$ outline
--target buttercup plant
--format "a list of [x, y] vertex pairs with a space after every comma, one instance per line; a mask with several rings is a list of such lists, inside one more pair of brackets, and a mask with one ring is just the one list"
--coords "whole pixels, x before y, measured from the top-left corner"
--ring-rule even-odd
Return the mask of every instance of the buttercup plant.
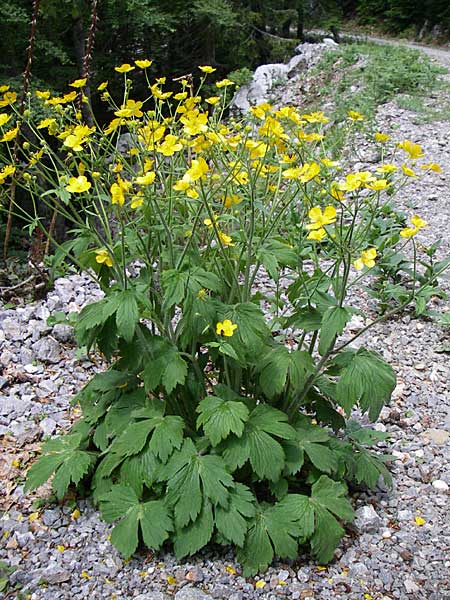
[[[91, 274], [104, 292], [104, 298], [83, 308], [76, 317], [75, 332], [80, 347], [101, 353], [109, 367], [94, 376], [76, 397], [83, 415], [67, 434], [45, 442], [42, 456], [29, 470], [26, 489], [35, 489], [51, 477], [56, 496], [61, 500], [71, 485], [87, 484], [105, 519], [115, 523], [110, 540], [126, 558], [132, 554], [141, 542], [155, 550], [170, 540], [178, 557], [193, 554], [211, 541], [234, 546], [246, 576], [265, 569], [275, 557], [295, 559], [301, 545], [307, 544], [320, 564], [329, 561], [344, 531], [343, 523], [354, 519], [347, 482], [375, 487], [380, 476], [390, 483], [385, 457], [373, 448], [386, 436], [349, 418], [355, 409], [375, 420], [395, 387], [395, 373], [376, 352], [351, 345], [369, 326], [350, 337], [341, 335], [356, 310], [350, 303], [349, 289], [369, 276], [386, 250], [399, 244], [415, 244], [415, 236], [427, 223], [411, 214], [411, 225], [397, 223], [374, 239], [373, 228], [384, 208], [422, 158], [415, 145], [393, 149], [406, 155], [404, 170], [388, 162], [374, 172], [345, 173], [338, 157], [328, 155], [323, 112], [303, 114], [296, 107], [255, 106], [246, 119], [225, 121], [224, 113], [233, 83], [226, 79], [216, 83], [217, 95], [201, 98], [201, 85], [213, 68], [202, 65], [200, 90], [194, 91], [189, 79], [180, 80], [180, 91], [166, 90], [164, 77], [148, 82], [149, 98], [133, 100], [129, 72], [150, 67], [151, 61], [141, 60], [115, 68], [124, 78], [124, 94], [119, 101], [104, 81], [99, 91], [114, 115], [107, 127], [85, 125], [75, 102], [86, 81], [72, 82], [77, 91], [56, 97], [40, 90], [30, 102], [39, 101], [49, 114], [37, 123], [24, 113], [24, 122], [31, 133], [14, 165], [8, 153], [16, 131], [14, 101], [5, 90], [1, 116], [1, 188], [6, 197], [11, 178], [31, 196], [35, 212], [30, 218], [17, 205], [17, 212], [48, 233], [41, 209], [44, 205], [73, 225], [70, 239], [62, 244], [55, 240], [55, 262], [62, 260]], [[428, 282], [420, 279], [416, 263], [406, 299], [378, 321], [412, 302]], [[349, 115], [349, 132], [364, 117], [355, 112]], [[261, 310], [266, 299], [276, 307], [272, 313]], [[119, 151], [121, 138], [127, 132], [127, 150]], [[377, 140], [389, 154], [387, 135]], [[261, 292], [261, 276], [269, 292]]]

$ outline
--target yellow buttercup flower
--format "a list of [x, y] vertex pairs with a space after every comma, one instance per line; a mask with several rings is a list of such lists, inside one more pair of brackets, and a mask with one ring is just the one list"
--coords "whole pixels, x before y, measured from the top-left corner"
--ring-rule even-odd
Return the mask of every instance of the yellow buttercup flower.
[[213, 96], [206, 98], [204, 101], [213, 106], [220, 102], [220, 97], [218, 96]]
[[71, 83], [69, 83], [69, 86], [76, 88], [81, 88], [85, 86], [87, 81], [87, 80], [86, 76], [85, 78], [81, 78], [76, 80]]
[[2, 93], [2, 94], [10, 89], [10, 86], [8, 85], [1, 85], [0, 88], [0, 93]]
[[51, 94], [49, 90], [39, 91], [41, 90], [36, 90], [35, 93], [36, 97], [40, 99], [46, 100], [49, 99]]
[[243, 199], [239, 196], [235, 194], [231, 194], [222, 198], [223, 203], [226, 208], [230, 208], [237, 205], [241, 203]]
[[401, 166], [403, 174], [408, 177], [415, 177], [416, 175], [413, 169], [412, 169], [406, 165], [402, 164], [404, 165]]
[[96, 253], [96, 262], [99, 264], [103, 264], [107, 266], [108, 267], [112, 267], [113, 265], [113, 261], [111, 256], [107, 250], [105, 249], [100, 249], [95, 251]]
[[232, 337], [234, 333], [238, 326], [228, 319], [226, 319], [222, 322], [218, 322], [216, 325], [216, 334], [218, 335], [222, 335], [228, 337]]
[[95, 131], [95, 127], [89, 127], [86, 125], [77, 125], [73, 130], [64, 140], [64, 146], [68, 147], [77, 152], [83, 150], [83, 144], [87, 142], [91, 134]]
[[232, 241], [232, 237], [224, 233], [225, 232], [218, 231], [218, 236], [220, 240], [224, 246], [235, 246], [235, 245]]
[[0, 102], [0, 108], [13, 104], [17, 99], [17, 93], [15, 92], [6, 91], [3, 96], [3, 100], [1, 101]]
[[7, 142], [11, 141], [16, 138], [16, 137], [18, 133], [18, 127], [15, 127], [15, 128], [8, 131], [4, 134], [2, 138], [0, 138], [0, 142]]
[[1, 113], [3, 114], [0, 114], [0, 126], [2, 126], [4, 125], [10, 120], [11, 116], [5, 113]]
[[361, 253], [360, 257], [354, 261], [354, 267], [358, 270], [362, 270], [366, 266], [369, 268], [373, 268], [375, 265], [375, 259], [377, 255], [377, 250], [374, 248], [369, 248]]
[[172, 156], [177, 152], [183, 149], [183, 145], [181, 144], [176, 136], [171, 134], [167, 134], [165, 138], [163, 143], [159, 144], [155, 150], [160, 153], [167, 157]]
[[303, 114], [302, 113], [301, 118], [309, 123], [317, 123], [326, 124], [330, 121], [329, 120], [322, 111], [317, 111], [309, 113]]
[[364, 120], [364, 116], [360, 113], [356, 111], [350, 110], [348, 112], [348, 118], [353, 121], [360, 121]]
[[98, 87], [97, 88], [98, 91], [102, 91], [105, 90], [108, 85], [108, 81], [103, 81], [105, 82], [100, 83]]
[[327, 225], [334, 223], [336, 220], [337, 210], [332, 206], [330, 205], [325, 208], [323, 212], [321, 208], [317, 206], [310, 209], [308, 213], [308, 216], [312, 223], [306, 225], [307, 230], [317, 230]]
[[390, 173], [394, 172], [398, 170], [398, 166], [391, 164], [388, 163], [376, 168], [376, 172], [381, 174]]
[[189, 178], [190, 181], [196, 181], [199, 179], [204, 177], [209, 170], [208, 165], [203, 157], [199, 157], [198, 159], [193, 159], [191, 166], [187, 171], [185, 175]]
[[426, 170], [430, 170], [441, 174], [442, 170], [439, 164], [435, 163], [428, 163], [430, 164], [425, 164], [420, 167], [421, 169]]
[[131, 185], [130, 182], [123, 180], [118, 174], [117, 181], [110, 186], [110, 191], [112, 198], [112, 204], [118, 204], [121, 208], [125, 202], [125, 195], [129, 190]]
[[124, 63], [124, 64], [114, 67], [114, 69], [116, 72], [123, 73], [127, 73], [135, 69], [135, 67], [127, 63]]
[[144, 204], [144, 197], [141, 191], [139, 193], [132, 197], [132, 202], [131, 200], [130, 208], [134, 210]]
[[131, 118], [136, 117], [138, 118], [143, 116], [143, 113], [141, 109], [144, 103], [140, 101], [136, 101], [132, 99], [128, 99], [125, 105], [122, 105], [120, 109], [113, 113], [118, 117], [127, 118]]
[[136, 60], [134, 61], [137, 66], [142, 69], [145, 69], [151, 66], [153, 61], [152, 60], [144, 59], [142, 60]]
[[410, 220], [413, 226], [404, 228], [400, 231], [400, 235], [404, 238], [410, 238], [416, 235], [420, 230], [428, 225], [428, 223], [418, 215], [414, 215]]
[[381, 132], [376, 132], [374, 135], [376, 141], [382, 143], [389, 141], [390, 137], [390, 136]]
[[16, 167], [12, 165], [7, 165], [1, 170], [0, 171], [0, 185], [4, 183], [7, 177], [15, 173]]
[[307, 239], [315, 241], [321, 241], [327, 234], [326, 235], [326, 231], [322, 226], [321, 228], [314, 230], [310, 231], [309, 235], [308, 233]]
[[144, 185], [145, 186], [153, 184], [155, 180], [156, 174], [154, 171], [151, 171], [146, 173], [146, 174], [142, 176], [138, 176], [136, 179], [136, 183], [140, 185]]
[[365, 185], [366, 188], [371, 190], [374, 191], [380, 191], [384, 190], [391, 185], [390, 184], [386, 179], [377, 179], [376, 181], [370, 182]]
[[317, 163], [306, 163], [301, 167], [295, 167], [287, 169], [282, 172], [282, 177], [290, 179], [298, 179], [301, 183], [306, 183], [312, 180], [320, 171], [320, 165]]
[[413, 143], [409, 140], [406, 140], [397, 144], [397, 147], [403, 150], [408, 154], [411, 159], [415, 159], [423, 157], [424, 153], [422, 147], [418, 144]]
[[200, 66], [198, 67], [202, 72], [207, 73], [207, 74], [212, 73], [216, 71], [216, 68], [214, 68], [208, 65], [204, 66]]
[[81, 175], [77, 177], [71, 177], [68, 183], [65, 187], [66, 190], [72, 193], [82, 193], [90, 189], [92, 184], [90, 183], [84, 175]]
[[186, 99], [188, 94], [187, 93], [186, 91], [182, 91], [184, 92], [179, 92], [174, 95], [173, 98], [178, 101], [182, 101]]
[[227, 87], [235, 84], [234, 83], [234, 82], [226, 78], [222, 80], [215, 83], [217, 88]]

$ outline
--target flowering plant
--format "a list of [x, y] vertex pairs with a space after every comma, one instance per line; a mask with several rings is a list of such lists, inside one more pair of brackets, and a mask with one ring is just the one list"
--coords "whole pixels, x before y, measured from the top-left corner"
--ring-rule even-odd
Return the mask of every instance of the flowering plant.
[[[165, 79], [148, 80], [149, 96], [144, 102], [131, 98], [130, 70], [149, 68], [151, 61], [138, 61], [115, 68], [124, 78], [124, 97], [116, 102], [105, 81], [99, 88], [114, 117], [106, 128], [84, 122], [75, 100], [89, 110], [83, 91], [84, 79], [72, 83], [77, 91], [57, 98], [42, 90], [36, 94], [49, 114], [37, 124], [23, 114], [31, 134], [13, 165], [7, 151], [21, 124], [5, 113], [0, 114], [3, 167], [0, 176], [5, 191], [10, 177], [30, 194], [36, 209], [31, 221], [51, 235], [39, 213], [42, 203], [72, 224], [72, 237], [62, 244], [53, 239], [57, 257], [91, 274], [104, 292], [104, 298], [81, 309], [74, 328], [79, 346], [98, 350], [109, 365], [76, 395], [83, 415], [67, 435], [46, 441], [42, 457], [29, 469], [27, 489], [35, 489], [52, 476], [55, 494], [62, 499], [70, 485], [88, 482], [105, 519], [116, 522], [110, 539], [126, 557], [135, 552], [140, 539], [154, 550], [170, 539], [179, 558], [196, 552], [210, 541], [235, 545], [246, 575], [267, 567], [274, 557], [296, 558], [299, 544], [308, 543], [320, 563], [329, 561], [344, 531], [342, 523], [353, 519], [346, 481], [374, 487], [380, 475], [389, 483], [385, 459], [372, 448], [386, 436], [349, 418], [357, 408], [374, 422], [395, 387], [395, 373], [376, 352], [351, 344], [369, 325], [350, 337], [343, 332], [357, 309], [350, 304], [349, 291], [371, 273], [386, 247], [413, 243], [426, 221], [413, 214], [410, 225], [396, 224], [373, 237], [373, 224], [383, 216], [383, 207], [407, 178], [415, 175], [415, 161], [422, 157], [420, 146], [407, 141], [394, 150], [409, 158], [400, 168], [388, 161], [373, 172], [344, 173], [339, 158], [327, 154], [326, 117], [322, 112], [303, 114], [294, 107], [255, 106], [244, 120], [223, 120], [232, 81], [217, 81], [217, 95], [203, 99], [186, 78], [177, 92], [164, 89]], [[406, 306], [426, 283], [413, 277], [407, 298], [394, 311]], [[349, 115], [349, 133], [362, 116], [353, 111]], [[385, 153], [389, 136], [380, 133], [376, 141]], [[213, 69], [203, 65], [201, 84]], [[5, 91], [4, 101], [14, 109], [14, 100]], [[438, 170], [437, 165], [429, 164], [421, 168]]]

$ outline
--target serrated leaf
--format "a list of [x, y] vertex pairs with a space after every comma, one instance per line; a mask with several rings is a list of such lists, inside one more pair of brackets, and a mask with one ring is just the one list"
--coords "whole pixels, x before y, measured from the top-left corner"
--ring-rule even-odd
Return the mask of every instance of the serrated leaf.
[[218, 531], [224, 538], [240, 547], [243, 546], [249, 518], [254, 516], [255, 512], [255, 498], [249, 489], [241, 483], [236, 483], [234, 489], [230, 489], [230, 501], [228, 507], [217, 506], [215, 510], [215, 523]]
[[142, 503], [132, 488], [124, 485], [114, 485], [110, 492], [99, 498], [103, 517], [109, 522], [121, 519], [114, 528], [111, 535], [111, 541], [126, 559], [137, 549], [139, 529], [141, 531], [144, 542], [149, 548], [158, 549], [169, 536], [169, 532], [174, 528], [166, 506], [163, 501], [150, 501]]
[[221, 457], [210, 455], [200, 455], [191, 440], [186, 439], [180, 451], [175, 451], [168, 463], [161, 471], [160, 478], [167, 481], [167, 501], [174, 509], [175, 519], [178, 529], [186, 526], [190, 521], [194, 521], [200, 512], [204, 498], [208, 499], [215, 505], [227, 506], [229, 499], [229, 491], [234, 485], [231, 475], [227, 472], [225, 463]]
[[83, 451], [79, 447], [82, 440], [82, 434], [70, 434], [50, 440], [44, 445], [43, 450], [44, 455], [30, 468], [24, 488], [26, 490], [35, 489], [41, 485], [50, 477], [53, 472], [55, 473], [52, 484], [53, 488], [59, 500], [63, 497], [71, 483], [77, 485], [90, 469], [96, 458], [95, 453]]
[[310, 501], [314, 511], [315, 519], [315, 526], [314, 533], [311, 539], [311, 545], [313, 552], [317, 557], [320, 563], [325, 563], [332, 559], [335, 548], [338, 542], [344, 534], [344, 530], [333, 515], [345, 520], [350, 521], [354, 519], [354, 513], [350, 503], [345, 496], [347, 492], [345, 485], [332, 480], [323, 474], [312, 487]]
[[336, 399], [349, 416], [352, 408], [358, 403], [362, 411], [369, 413], [369, 417], [372, 421], [376, 420], [384, 404], [389, 401], [396, 384], [396, 377], [392, 367], [382, 360], [380, 356], [374, 352], [363, 349], [359, 349], [353, 356], [349, 364], [342, 369], [336, 390]]
[[297, 513], [291, 500], [288, 495], [286, 498], [274, 505], [259, 510], [249, 526], [243, 548], [238, 550], [237, 557], [243, 564], [243, 575], [246, 577], [265, 570], [275, 556], [282, 558], [296, 558], [298, 547], [297, 539], [301, 534], [301, 530], [297, 522]]
[[352, 316], [352, 311], [348, 308], [336, 306], [332, 306], [326, 310], [323, 316], [320, 333], [318, 352], [322, 355], [326, 353], [337, 336], [339, 334], [344, 330], [345, 326]]
[[243, 402], [231, 401], [226, 401], [213, 396], [209, 396], [200, 402], [197, 410], [200, 414], [197, 420], [197, 427], [203, 426], [204, 433], [215, 447], [222, 439], [226, 439], [232, 431], [238, 438], [242, 435], [244, 428], [244, 423], [248, 420], [249, 414], [248, 408]]
[[251, 413], [240, 438], [234, 437], [227, 438], [227, 444], [223, 452], [223, 457], [232, 470], [244, 465], [248, 460], [256, 473], [261, 479], [266, 478], [272, 481], [277, 480], [284, 468], [285, 456], [283, 449], [279, 442], [272, 435], [284, 439], [295, 439], [296, 432], [287, 422], [287, 414], [267, 405], [259, 405]]
[[117, 305], [116, 316], [116, 321], [118, 332], [127, 342], [131, 342], [134, 336], [136, 326], [139, 320], [139, 310], [138, 305], [134, 291], [130, 289], [119, 292], [115, 297], [115, 301]]
[[354, 477], [357, 483], [364, 483], [371, 489], [375, 489], [377, 485], [380, 475], [388, 487], [392, 486], [392, 478], [382, 459], [379, 455], [363, 450], [354, 453], [355, 472]]
[[172, 352], [168, 358], [167, 365], [162, 375], [162, 383], [169, 395], [178, 384], [183, 384], [187, 375], [187, 362], [182, 358], [178, 352]]
[[161, 282], [164, 292], [164, 305], [166, 310], [170, 309], [173, 306], [181, 303], [185, 296], [186, 290], [186, 286], [188, 277], [188, 273], [183, 273], [175, 269], [169, 269], [162, 272]]
[[211, 502], [205, 501], [201, 511], [196, 520], [185, 527], [176, 531], [174, 543], [174, 548], [177, 558], [182, 558], [185, 556], [194, 554], [210, 541], [214, 528], [214, 523]]
[[287, 326], [296, 328], [302, 330], [306, 332], [316, 331], [320, 329], [322, 322], [322, 314], [315, 308], [311, 306], [303, 308], [297, 312], [288, 319]]

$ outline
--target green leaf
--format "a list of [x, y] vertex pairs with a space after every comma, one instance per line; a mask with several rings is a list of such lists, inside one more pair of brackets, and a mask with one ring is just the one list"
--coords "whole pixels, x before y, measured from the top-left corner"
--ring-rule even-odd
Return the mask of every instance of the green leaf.
[[355, 467], [354, 477], [357, 483], [364, 483], [371, 489], [375, 489], [377, 485], [380, 476], [382, 476], [384, 481], [387, 486], [392, 486], [392, 478], [382, 459], [388, 459], [391, 457], [384, 457], [362, 449], [355, 453], [353, 459], [354, 459]]
[[135, 492], [131, 487], [124, 485], [114, 485], [110, 492], [100, 498], [100, 505], [103, 517], [106, 521], [110, 522], [121, 519], [114, 528], [111, 535], [111, 541], [126, 559], [137, 549], [139, 529], [141, 531], [144, 543], [151, 549], [159, 549], [174, 528], [166, 506], [163, 501], [150, 501], [141, 503]]
[[231, 431], [238, 437], [242, 435], [244, 428], [244, 424], [247, 420], [249, 415], [248, 409], [243, 402], [231, 401], [226, 401], [213, 396], [209, 396], [200, 402], [197, 410], [200, 414], [197, 420], [197, 427], [203, 426], [204, 433], [209, 439], [214, 447], [223, 439], [227, 438]]
[[243, 546], [249, 518], [254, 516], [255, 512], [255, 498], [249, 489], [244, 485], [240, 483], [236, 483], [234, 489], [230, 489], [230, 501], [228, 507], [217, 506], [215, 510], [215, 522], [217, 529], [224, 538], [240, 547]]
[[303, 386], [308, 374], [312, 372], [314, 368], [314, 363], [309, 353], [297, 350], [291, 352], [284, 346], [280, 345], [269, 351], [263, 359], [259, 367], [260, 375], [259, 382], [262, 389], [268, 398], [272, 398], [282, 392], [286, 385], [288, 376], [294, 390]]
[[177, 558], [181, 558], [185, 556], [194, 554], [209, 542], [212, 536], [214, 528], [214, 523], [211, 502], [204, 501], [201, 511], [195, 521], [191, 523], [186, 527], [176, 530], [174, 548]]
[[290, 317], [287, 324], [288, 327], [294, 327], [302, 330], [306, 332], [316, 331], [320, 329], [322, 322], [322, 314], [315, 308], [310, 306], [303, 308]]
[[173, 306], [181, 303], [185, 296], [188, 273], [183, 273], [175, 269], [164, 270], [161, 277], [161, 281], [164, 292], [164, 305], [166, 310], [170, 309]]
[[129, 289], [119, 292], [115, 297], [115, 301], [117, 304], [116, 317], [116, 321], [118, 332], [127, 342], [131, 342], [134, 336], [136, 326], [139, 320], [139, 310], [137, 301], [133, 290]]
[[337, 335], [341, 333], [344, 330], [345, 326], [352, 316], [352, 312], [349, 308], [334, 306], [327, 309], [324, 314], [320, 331], [320, 335], [318, 351], [322, 356], [326, 353], [334, 341]]
[[25, 491], [35, 489], [48, 480], [52, 473], [55, 473], [52, 484], [52, 486], [58, 498], [61, 499], [66, 492], [71, 482], [77, 485], [90, 469], [96, 459], [96, 453], [83, 451], [79, 447], [82, 441], [82, 434], [69, 434], [64, 436], [50, 440], [44, 445], [43, 450], [44, 455], [34, 463], [28, 472], [27, 479], [24, 487]]
[[204, 498], [208, 499], [215, 505], [227, 506], [229, 499], [229, 488], [233, 487], [233, 479], [226, 469], [226, 465], [221, 457], [210, 455], [200, 455], [191, 440], [187, 439], [180, 450], [174, 452], [167, 465], [162, 469], [160, 478], [167, 481], [167, 502], [174, 507], [175, 521], [178, 528], [186, 526], [190, 521], [194, 521], [200, 513]]
[[264, 508], [260, 508], [250, 524], [248, 529], [243, 548], [238, 550], [237, 555], [238, 560], [243, 563], [243, 575], [247, 577], [267, 568], [274, 556], [282, 558], [296, 558], [298, 549], [297, 538], [303, 533], [298, 523], [298, 514], [290, 497], [286, 495], [286, 498], [274, 505]]
[[234, 305], [231, 315], [226, 317], [230, 319], [239, 326], [235, 333], [244, 347], [249, 351], [254, 352], [260, 348], [262, 341], [268, 338], [270, 333], [263, 314], [260, 308], [252, 303], [248, 302]]
[[317, 557], [320, 563], [326, 563], [331, 560], [337, 544], [345, 532], [342, 527], [336, 519], [335, 516], [348, 521], [352, 521], [354, 517], [354, 513], [350, 503], [345, 496], [347, 492], [346, 485], [332, 480], [323, 474], [312, 487], [310, 502], [313, 508], [315, 517], [315, 526], [314, 533], [311, 539], [311, 547], [314, 553]]
[[348, 365], [342, 369], [336, 389], [336, 400], [345, 410], [348, 416], [353, 408], [358, 402], [362, 412], [369, 412], [369, 417], [372, 421], [376, 420], [383, 406], [389, 401], [396, 384], [396, 377], [392, 367], [382, 360], [377, 353], [360, 348], [353, 356]]
[[234, 437], [228, 438], [223, 452], [223, 456], [226, 462], [232, 470], [242, 466], [249, 461], [256, 474], [262, 479], [266, 478], [272, 481], [277, 480], [283, 470], [285, 462], [285, 456], [282, 446], [273, 436], [285, 439], [295, 439], [297, 433], [287, 422], [287, 414], [267, 405], [259, 405], [254, 409], [245, 425], [244, 432], [240, 438]]
[[169, 394], [173, 391], [178, 384], [183, 384], [187, 375], [187, 362], [182, 358], [178, 352], [174, 351], [169, 355], [167, 365], [162, 375], [162, 383]]
[[158, 456], [165, 463], [175, 448], [179, 449], [182, 443], [184, 422], [182, 418], [177, 416], [163, 416], [158, 413], [156, 409], [149, 407], [134, 413], [134, 416], [143, 420], [128, 424], [123, 432], [113, 443], [110, 449], [111, 453], [126, 457], [134, 455], [140, 452], [147, 443], [148, 437], [152, 433], [148, 446], [149, 450], [156, 456]]

